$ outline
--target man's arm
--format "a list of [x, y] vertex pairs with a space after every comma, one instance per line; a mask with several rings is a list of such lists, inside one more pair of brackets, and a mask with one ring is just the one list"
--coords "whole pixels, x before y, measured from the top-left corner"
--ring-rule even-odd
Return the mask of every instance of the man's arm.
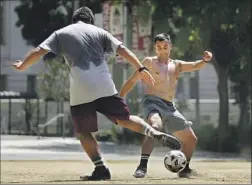
[[[136, 70], [133, 75], [129, 78], [123, 86], [120, 92], [120, 96], [123, 97], [132, 89], [137, 82], [137, 81], [141, 79], [139, 74], [138, 70]], [[142, 65], [147, 67], [149, 66], [149, 62], [150, 62], [149, 58], [145, 58], [142, 63]]]
[[111, 33], [105, 32], [104, 33], [104, 51], [109, 53], [113, 52], [117, 54], [118, 54], [124, 58], [130, 63], [137, 68], [140, 78], [146, 83], [152, 85], [154, 85], [155, 81], [151, 74], [149, 72], [147, 68], [143, 66], [134, 53], [130, 51], [127, 47], [123, 46], [122, 42], [121, 42], [110, 34]]
[[123, 86], [120, 92], [120, 96], [123, 97], [131, 90], [140, 78], [139, 75], [138, 71], [135, 71], [133, 75], [129, 78]]
[[122, 56], [124, 58], [130, 63], [138, 69], [142, 67], [143, 67], [143, 66], [139, 60], [135, 55], [135, 54], [128, 49], [128, 48], [123, 45], [120, 45], [117, 49], [117, 51], [116, 51], [118, 55]]
[[29, 67], [34, 64], [43, 56], [47, 53], [49, 52], [41, 48], [37, 47], [38, 48], [35, 48], [29, 52], [23, 61], [18, 60], [13, 63], [12, 66], [16, 68], [18, 70], [23, 71], [27, 69]]
[[57, 55], [61, 54], [60, 53], [60, 48], [59, 43], [56, 32], [54, 32], [43, 42], [36, 48], [31, 51], [25, 58], [23, 61], [19, 60], [16, 61], [11, 65], [18, 70], [22, 71], [27, 69], [30, 66], [34, 64], [43, 56], [49, 52], [51, 52]]
[[181, 61], [179, 62], [179, 66], [180, 72], [190, 72], [201, 69], [202, 68], [210, 61], [212, 57], [212, 53], [207, 51], [205, 51], [203, 57], [203, 58], [204, 59], [193, 62], [187, 62]]

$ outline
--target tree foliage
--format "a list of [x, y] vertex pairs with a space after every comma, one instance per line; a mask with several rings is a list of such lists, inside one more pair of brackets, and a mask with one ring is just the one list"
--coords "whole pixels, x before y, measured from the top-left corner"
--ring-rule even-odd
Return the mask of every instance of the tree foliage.
[[[250, 76], [250, 71], [248, 67], [251, 63], [251, 40], [250, 36], [251, 26], [251, 14], [250, 16], [251, 5], [249, 0], [235, 1], [225, 0], [219, 1], [215, 0], [211, 1], [203, 0], [192, 0], [189, 2], [182, 0], [176, 0], [162, 1], [154, 0], [150, 2], [154, 8], [153, 17], [153, 22], [154, 30], [158, 32], [169, 32], [175, 40], [176, 49], [175, 51], [180, 54], [181, 57], [185, 57], [189, 53], [192, 58], [196, 58], [197, 55], [202, 54], [204, 50], [209, 50], [213, 52], [214, 58], [212, 62], [215, 68], [219, 80], [217, 88], [220, 100], [219, 107], [219, 135], [220, 151], [221, 149], [221, 140], [225, 139], [225, 132], [229, 125], [229, 98], [230, 96], [228, 86], [229, 79], [233, 80], [236, 75], [237, 86], [241, 87], [235, 89], [246, 89], [247, 96], [249, 87], [250, 80], [241, 83], [245, 78]], [[244, 101], [249, 102], [245, 98]], [[233, 73], [230, 72], [232, 68]], [[234, 70], [236, 74], [234, 75]]]
[[64, 59], [61, 57], [55, 56], [51, 54], [44, 56], [45, 64], [45, 69], [43, 73], [41, 73], [40, 77], [41, 81], [40, 90], [40, 96], [46, 99], [51, 99], [56, 101], [69, 100], [69, 71], [68, 66], [64, 63]]
[[19, 27], [21, 27], [22, 35], [29, 45], [37, 46], [38, 45], [49, 36], [52, 32], [65, 26], [70, 22], [72, 13], [72, 3], [69, 1], [64, 1], [52, 0], [48, 1], [28, 0], [20, 0], [21, 4], [15, 8], [15, 10], [18, 16], [18, 20], [16, 24]]

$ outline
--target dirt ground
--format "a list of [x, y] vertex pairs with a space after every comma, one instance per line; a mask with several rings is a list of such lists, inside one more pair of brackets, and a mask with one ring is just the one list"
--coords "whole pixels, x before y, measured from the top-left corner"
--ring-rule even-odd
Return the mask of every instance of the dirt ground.
[[[227, 162], [207, 161], [202, 162], [198, 161], [192, 161], [192, 168], [197, 169], [198, 175], [194, 176], [189, 179], [181, 179], [177, 178], [176, 174], [167, 171], [163, 165], [162, 161], [150, 161], [148, 173], [147, 177], [143, 179], [135, 179], [132, 175], [137, 165], [137, 161], [106, 161], [112, 173], [112, 180], [108, 181], [94, 182], [92, 183], [107, 184], [184, 184], [208, 184], [212, 183], [217, 184], [251, 184], [251, 163], [243, 161], [229, 161]], [[26, 184], [38, 183], [43, 184], [74, 184], [85, 183], [89, 184], [93, 182], [79, 181], [79, 176], [93, 171], [93, 167], [91, 163], [87, 161], [1, 161], [1, 184], [19, 183]]]

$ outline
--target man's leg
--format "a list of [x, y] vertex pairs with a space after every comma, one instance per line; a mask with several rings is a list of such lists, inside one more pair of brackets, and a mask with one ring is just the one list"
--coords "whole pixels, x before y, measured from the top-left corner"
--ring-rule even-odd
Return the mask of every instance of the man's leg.
[[79, 137], [82, 147], [92, 161], [95, 166], [95, 170], [94, 171], [91, 175], [88, 175], [80, 176], [81, 181], [82, 180], [108, 180], [111, 178], [110, 171], [106, 167], [101, 156], [100, 150], [97, 141], [93, 135], [92, 133], [83, 133], [79, 134]]
[[[147, 172], [147, 167], [149, 158], [153, 150], [154, 146], [154, 139], [147, 136], [145, 136], [142, 143], [142, 148], [140, 164], [138, 166], [133, 176], [137, 178], [144, 178]], [[163, 130], [162, 129], [162, 121], [160, 116], [158, 112], [152, 112], [154, 113], [150, 113], [148, 120], [149, 124], [155, 129], [159, 131]]]
[[182, 151], [185, 155], [187, 159], [187, 163], [186, 167], [182, 172], [178, 173], [178, 176], [181, 177], [188, 177], [192, 172], [192, 171], [189, 166], [192, 155], [197, 143], [197, 138], [192, 128], [190, 127], [188, 127], [183, 130], [175, 132], [172, 134], [175, 136], [182, 142]]
[[181, 148], [181, 144], [179, 140], [175, 137], [171, 135], [166, 134], [156, 130], [153, 128], [147, 123], [144, 120], [137, 116], [130, 115], [129, 109], [122, 98], [116, 95], [113, 96], [100, 98], [101, 99], [96, 100], [97, 111], [103, 114], [111, 120], [115, 122], [119, 125], [123, 127], [148, 136], [153, 138], [162, 142], [163, 146], [167, 146], [173, 149], [179, 149]]
[[155, 139], [162, 142], [162, 145], [165, 146], [169, 147], [172, 149], [179, 149], [181, 148], [181, 144], [179, 140], [175, 137], [171, 135], [156, 130], [147, 123], [144, 120], [137, 116], [132, 116], [132, 114], [129, 118], [129, 119], [122, 120], [120, 119], [116, 119], [117, 124], [125, 128], [127, 128], [136, 132], [141, 133], [145, 135]]
[[111, 178], [110, 171], [106, 168], [101, 156], [98, 143], [92, 134], [92, 132], [96, 132], [98, 130], [97, 121], [96, 107], [94, 103], [92, 102], [75, 106], [71, 106], [71, 112], [75, 126], [76, 131], [80, 140], [80, 142], [84, 150], [92, 161], [95, 166], [95, 169], [91, 175], [81, 176], [81, 180], [106, 180]]

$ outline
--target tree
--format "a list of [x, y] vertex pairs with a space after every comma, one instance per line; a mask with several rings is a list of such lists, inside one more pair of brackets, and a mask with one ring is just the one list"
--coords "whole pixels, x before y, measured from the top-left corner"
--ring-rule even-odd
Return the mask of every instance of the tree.
[[56, 1], [58, 0], [42, 1], [33, 0], [29, 1], [25, 0], [20, 0], [21, 4], [15, 8], [15, 10], [18, 16], [18, 20], [16, 25], [21, 28], [22, 35], [29, 45], [37, 46], [38, 45], [49, 36], [52, 32], [65, 26], [70, 22], [72, 13], [72, 6], [71, 2], [67, 1]]
[[251, 13], [249, 12], [251, 5], [249, 2], [243, 4], [242, 15], [244, 16], [237, 16], [237, 19], [240, 23], [239, 28], [239, 32], [237, 33], [236, 42], [237, 46], [236, 51], [240, 54], [239, 58], [231, 68], [230, 67], [229, 73], [231, 81], [234, 83], [233, 90], [234, 96], [236, 100], [235, 104], [239, 105], [240, 111], [240, 115], [238, 125], [239, 135], [239, 139], [240, 143], [245, 144], [249, 144], [247, 139], [247, 135], [250, 128], [251, 119], [250, 115], [251, 109], [250, 103], [251, 99], [251, 33], [250, 35], [251, 29]]
[[[40, 75], [40, 82], [41, 82], [39, 90], [39, 96], [45, 100], [45, 104], [46, 108], [45, 113], [45, 118], [47, 119], [48, 112], [47, 111], [48, 101], [55, 101], [57, 104], [57, 114], [65, 112], [64, 111], [64, 101], [68, 101], [69, 99], [69, 71], [68, 67], [65, 63], [64, 59], [51, 53], [49, 53], [44, 57], [45, 65], [45, 69]], [[58, 134], [62, 133], [63, 129], [63, 119], [59, 119], [61, 120], [56, 120], [58, 121], [57, 128], [57, 132]], [[45, 136], [47, 134], [47, 130], [45, 127], [44, 132]]]
[[49, 99], [57, 101], [60, 101], [69, 100], [69, 69], [64, 60], [62, 57], [55, 56], [51, 53], [50, 53], [46, 55], [45, 55], [44, 59], [45, 63], [45, 68], [44, 72], [40, 75], [41, 82], [40, 89], [40, 96], [44, 98], [45, 99]]
[[[45, 39], [53, 32], [71, 23], [71, 18], [73, 13], [73, 9], [75, 1], [69, 0], [51, 0], [47, 1], [29, 0], [31, 1], [24, 0], [20, 0], [21, 4], [15, 8], [15, 10], [18, 16], [18, 20], [16, 25], [21, 28], [23, 38], [27, 41], [28, 44], [35, 46], [39, 44]], [[101, 12], [101, 6], [100, 4], [101, 0], [79, 0], [78, 6], [87, 5], [93, 9], [94, 13]]]
[[[77, 3], [77, 7], [84, 5], [88, 5], [95, 12], [101, 12], [100, 0], [56, 0], [39, 1], [37, 0], [20, 0], [21, 4], [15, 8], [18, 18], [16, 25], [21, 28], [22, 36], [26, 40], [28, 44], [36, 47], [38, 45], [48, 37], [55, 31], [71, 23], [71, 18], [75, 7], [75, 3]], [[45, 68], [44, 73], [40, 74], [41, 85], [40, 88], [39, 95], [46, 100], [50, 99], [57, 102], [58, 112], [63, 109], [63, 101], [69, 99], [69, 85], [68, 74], [69, 70], [65, 64], [63, 57], [57, 57], [51, 53], [48, 53], [44, 58], [45, 64]], [[26, 106], [27, 118], [29, 118], [33, 115], [28, 114], [28, 110], [29, 106]], [[47, 107], [47, 100], [46, 105]]]
[[[236, 63], [242, 63], [241, 59], [246, 55], [246, 54], [236, 47], [240, 45], [243, 45], [244, 39], [249, 36], [248, 31], [249, 30], [247, 26], [250, 22], [250, 1], [246, 0], [238, 1], [232, 1], [232, 3], [227, 0], [220, 1], [212, 1], [205, 3], [205, 1], [194, 1], [195, 3], [190, 2], [190, 6], [185, 6], [182, 8], [185, 12], [184, 16], [189, 17], [191, 15], [191, 25], [192, 30], [198, 31], [199, 38], [198, 43], [205, 42], [200, 46], [208, 46], [212, 50], [214, 57], [213, 64], [216, 70], [219, 81], [217, 87], [220, 101], [219, 106], [219, 135], [218, 133], [219, 141], [219, 150], [221, 150], [222, 141], [225, 139], [225, 134], [228, 129], [229, 123], [229, 91], [228, 86], [229, 72], [232, 67]], [[192, 11], [196, 12], [200, 12], [200, 16], [198, 15], [193, 15]], [[247, 30], [245, 35], [241, 28]], [[247, 61], [251, 60], [247, 57]], [[222, 7], [220, 11], [219, 7]], [[251, 56], [249, 54], [247, 56]]]

